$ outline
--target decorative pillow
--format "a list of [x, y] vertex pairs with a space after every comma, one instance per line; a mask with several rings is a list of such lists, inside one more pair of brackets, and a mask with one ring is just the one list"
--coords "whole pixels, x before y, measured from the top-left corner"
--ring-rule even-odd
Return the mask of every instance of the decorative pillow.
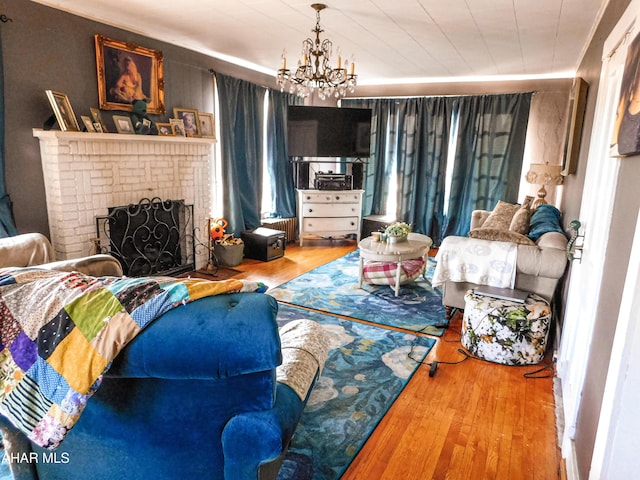
[[500, 241], [526, 245], [536, 245], [531, 239], [524, 235], [508, 230], [488, 228], [481, 227], [481, 228], [474, 229], [469, 232], [469, 237], [487, 240]]
[[526, 235], [529, 231], [529, 226], [531, 214], [531, 210], [523, 205], [523, 206], [519, 208], [513, 217], [509, 226], [509, 230], [519, 234]]
[[498, 201], [497, 205], [480, 228], [485, 228], [509, 230], [510, 224], [513, 217], [520, 207], [520, 206], [501, 201]]
[[561, 213], [555, 206], [548, 204], [539, 205], [531, 217], [530, 224], [530, 229], [528, 235], [529, 238], [535, 241], [544, 234], [550, 232], [558, 232], [566, 235], [560, 224], [560, 219]]

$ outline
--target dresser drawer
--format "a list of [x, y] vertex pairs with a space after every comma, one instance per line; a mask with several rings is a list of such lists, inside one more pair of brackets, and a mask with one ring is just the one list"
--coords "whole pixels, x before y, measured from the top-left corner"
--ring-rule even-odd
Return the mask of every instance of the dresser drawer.
[[336, 217], [359, 216], [360, 204], [320, 203], [305, 203], [303, 206], [302, 215], [305, 217]]
[[360, 193], [354, 193], [342, 191], [334, 192], [324, 191], [326, 192], [319, 192], [305, 193], [302, 195], [302, 199], [305, 204], [308, 203], [360, 203]]
[[340, 218], [305, 218], [303, 222], [303, 228], [304, 232], [339, 232], [343, 231], [350, 232], [358, 231], [358, 217], [344, 217]]

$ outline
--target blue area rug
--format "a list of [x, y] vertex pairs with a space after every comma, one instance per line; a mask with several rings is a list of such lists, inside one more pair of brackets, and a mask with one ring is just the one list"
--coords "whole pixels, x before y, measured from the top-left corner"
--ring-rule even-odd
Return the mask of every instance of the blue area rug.
[[[307, 310], [280, 304], [278, 318], [279, 326], [296, 319], [305, 318], [317, 321], [330, 336], [330, 353], [321, 377], [312, 391], [279, 476], [277, 480], [336, 480], [341, 476], [411, 378], [419, 364], [407, 357], [413, 346], [412, 357], [418, 360], [423, 359], [435, 343], [434, 339], [365, 324]], [[309, 478], [311, 466], [313, 473]]]
[[435, 262], [430, 258], [425, 279], [421, 277], [401, 287], [398, 298], [390, 287], [363, 283], [362, 289], [358, 287], [359, 264], [359, 252], [356, 250], [340, 258], [321, 266], [268, 291], [273, 296], [281, 302], [350, 317], [392, 327], [396, 327], [441, 336], [448, 324], [442, 302], [441, 291], [432, 287], [430, 282], [435, 268]]

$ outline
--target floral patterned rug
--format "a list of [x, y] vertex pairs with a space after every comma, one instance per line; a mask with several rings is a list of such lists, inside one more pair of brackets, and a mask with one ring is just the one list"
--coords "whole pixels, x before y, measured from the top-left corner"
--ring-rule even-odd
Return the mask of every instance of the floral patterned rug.
[[390, 286], [363, 283], [362, 289], [358, 287], [359, 262], [359, 252], [356, 250], [340, 258], [321, 266], [268, 291], [273, 296], [281, 302], [354, 318], [382, 325], [396, 327], [441, 336], [448, 325], [442, 301], [441, 290], [432, 287], [430, 281], [435, 269], [435, 261], [429, 259], [425, 280], [422, 276], [402, 286], [397, 298]]
[[[435, 339], [378, 327], [286, 305], [280, 305], [277, 319], [280, 326], [298, 318], [305, 318], [317, 321], [330, 336], [330, 351], [323, 373], [313, 389], [298, 426], [278, 480], [335, 480], [341, 476], [411, 378], [416, 369], [435, 343]], [[413, 359], [407, 358], [410, 352]]]

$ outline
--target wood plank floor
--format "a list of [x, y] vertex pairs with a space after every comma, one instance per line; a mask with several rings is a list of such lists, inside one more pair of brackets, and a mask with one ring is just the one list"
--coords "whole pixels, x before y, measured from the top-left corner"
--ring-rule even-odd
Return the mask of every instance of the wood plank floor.
[[[411, 480], [444, 479], [548, 480], [561, 478], [560, 457], [558, 449], [552, 378], [527, 379], [523, 375], [541, 366], [517, 367], [503, 366], [471, 358], [459, 365], [440, 364], [435, 375], [429, 378], [429, 366], [421, 365], [407, 386], [343, 476], [341, 480]], [[287, 246], [285, 257], [269, 262], [246, 260], [236, 268], [242, 272], [235, 277], [265, 282], [270, 288], [356, 249], [353, 241], [318, 241], [301, 247], [291, 244]], [[459, 351], [461, 314], [457, 313], [444, 337], [439, 339], [425, 361], [456, 361], [464, 357]]]

